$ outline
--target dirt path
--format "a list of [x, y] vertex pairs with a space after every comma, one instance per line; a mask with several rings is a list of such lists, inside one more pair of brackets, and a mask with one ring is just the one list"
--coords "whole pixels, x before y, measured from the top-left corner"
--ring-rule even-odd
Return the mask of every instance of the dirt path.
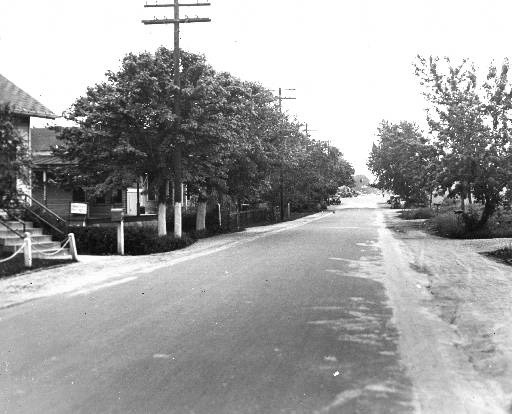
[[417, 222], [406, 222], [396, 218], [396, 212], [384, 210], [382, 218], [390, 231], [382, 226], [380, 242], [386, 262], [387, 286], [391, 299], [394, 304], [397, 323], [402, 335], [401, 351], [414, 383], [421, 412], [434, 413], [490, 413], [509, 412], [512, 399], [512, 317], [512, 268], [489, 259], [478, 252], [491, 250], [503, 244], [501, 240], [476, 240], [470, 241], [442, 239], [428, 235], [418, 229]]

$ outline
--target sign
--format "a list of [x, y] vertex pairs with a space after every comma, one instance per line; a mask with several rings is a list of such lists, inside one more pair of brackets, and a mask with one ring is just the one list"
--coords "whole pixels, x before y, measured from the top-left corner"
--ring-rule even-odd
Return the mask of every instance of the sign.
[[72, 214], [76, 214], [87, 215], [87, 207], [88, 207], [87, 203], [71, 203], [70, 206], [70, 213]]

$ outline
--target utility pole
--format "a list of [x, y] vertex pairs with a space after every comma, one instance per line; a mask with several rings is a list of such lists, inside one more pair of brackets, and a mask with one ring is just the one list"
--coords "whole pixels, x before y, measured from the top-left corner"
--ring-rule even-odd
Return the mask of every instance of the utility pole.
[[[284, 210], [284, 167], [283, 169], [284, 157], [282, 162], [280, 170], [280, 215], [281, 221], [284, 221], [284, 215], [285, 217]], [[295, 100], [295, 97], [282, 97], [282, 90], [281, 86], [278, 90], [278, 96], [277, 98], [279, 102], [279, 112], [282, 113], [282, 100]], [[283, 89], [286, 91], [294, 91], [297, 89]], [[286, 137], [284, 137], [284, 144], [286, 148]]]
[[[174, 3], [156, 4], [147, 4], [143, 7], [149, 8], [174, 7], [174, 19], [163, 19], [141, 20], [145, 25], [158, 24], [174, 24], [174, 46], [173, 55], [174, 77], [174, 84], [179, 88], [174, 100], [177, 129], [178, 131], [181, 120], [181, 95], [180, 72], [180, 47], [179, 43], [180, 31], [180, 24], [185, 23], [210, 22], [212, 19], [195, 17], [196, 18], [180, 18], [180, 7], [211, 6], [209, 2], [184, 3], [180, 4], [178, 0], [174, 0]], [[183, 144], [178, 142], [180, 137], [176, 136], [177, 141], [173, 156], [174, 178], [174, 237], [182, 238], [182, 190], [182, 160]]]

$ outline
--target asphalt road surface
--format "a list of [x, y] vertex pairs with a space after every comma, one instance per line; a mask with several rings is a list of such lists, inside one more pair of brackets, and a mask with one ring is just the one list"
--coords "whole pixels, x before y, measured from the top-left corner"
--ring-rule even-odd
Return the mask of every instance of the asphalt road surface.
[[384, 285], [376, 273], [382, 268], [383, 254], [378, 244], [379, 226], [376, 209], [351, 208], [324, 215], [303, 225], [264, 235], [226, 249], [146, 273], [131, 273], [99, 288], [92, 288], [32, 301], [0, 311], [0, 412], [14, 413], [406, 413], [415, 411], [411, 382], [400, 360], [398, 333]]

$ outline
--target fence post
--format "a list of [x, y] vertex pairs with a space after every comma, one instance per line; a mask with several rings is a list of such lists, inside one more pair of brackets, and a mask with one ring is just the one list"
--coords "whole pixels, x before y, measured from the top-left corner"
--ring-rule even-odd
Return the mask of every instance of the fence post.
[[24, 250], [23, 248], [24, 254], [24, 264], [26, 268], [31, 268], [32, 266], [32, 244], [31, 237], [30, 233], [26, 232], [24, 234], [25, 238], [24, 239]]
[[74, 261], [79, 261], [77, 251], [76, 242], [74, 233], [69, 233], [68, 235], [70, 243], [70, 247], [69, 247], [73, 262]]

